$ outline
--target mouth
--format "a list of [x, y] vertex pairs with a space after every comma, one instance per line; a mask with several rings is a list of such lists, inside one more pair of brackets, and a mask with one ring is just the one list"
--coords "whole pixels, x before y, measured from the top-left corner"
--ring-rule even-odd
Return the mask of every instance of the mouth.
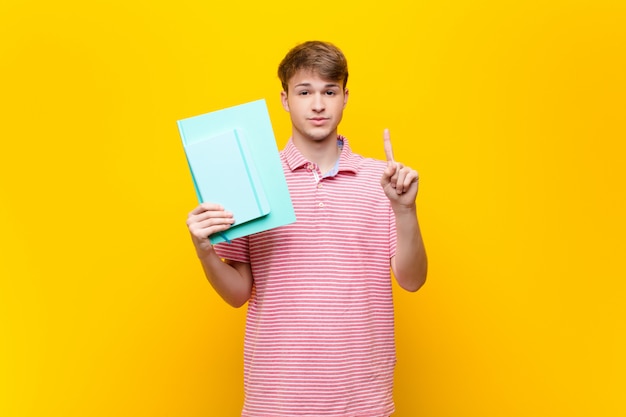
[[313, 124], [317, 126], [322, 125], [329, 119], [324, 117], [313, 117], [307, 119]]

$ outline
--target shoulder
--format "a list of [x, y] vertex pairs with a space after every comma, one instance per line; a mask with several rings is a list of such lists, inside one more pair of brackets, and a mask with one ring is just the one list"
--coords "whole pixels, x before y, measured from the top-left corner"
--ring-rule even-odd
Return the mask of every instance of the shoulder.
[[345, 153], [342, 154], [342, 158], [340, 160], [340, 169], [351, 170], [360, 175], [367, 175], [371, 174], [378, 175], [382, 175], [387, 163], [384, 161], [369, 157], [366, 157], [358, 153], [353, 152], [348, 145]]
[[357, 172], [361, 175], [374, 175], [381, 176], [386, 166], [386, 162], [381, 160], [362, 156], [355, 153], [355, 164], [359, 170]]

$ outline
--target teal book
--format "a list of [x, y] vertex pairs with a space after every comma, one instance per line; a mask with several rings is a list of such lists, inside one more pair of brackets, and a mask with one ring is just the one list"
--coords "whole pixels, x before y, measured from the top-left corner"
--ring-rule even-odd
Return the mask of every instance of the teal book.
[[245, 139], [241, 133], [234, 129], [190, 143], [185, 146], [185, 150], [195, 186], [199, 202], [218, 202], [233, 213], [237, 225], [242, 224], [268, 214], [270, 210], [269, 203]]
[[180, 120], [177, 123], [198, 201], [218, 203], [234, 215], [235, 223], [227, 231], [209, 236], [212, 243], [228, 242], [233, 239], [289, 224], [296, 220], [265, 101], [258, 100], [236, 106]]

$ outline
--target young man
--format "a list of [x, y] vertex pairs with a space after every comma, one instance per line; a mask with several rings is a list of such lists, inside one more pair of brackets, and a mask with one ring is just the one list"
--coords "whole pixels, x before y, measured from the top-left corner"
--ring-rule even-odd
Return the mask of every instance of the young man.
[[330, 416], [388, 417], [393, 413], [392, 385], [395, 360], [394, 323], [390, 267], [400, 287], [410, 291], [417, 291], [426, 280], [427, 260], [416, 214], [417, 172], [394, 161], [388, 130], [383, 133], [387, 162], [365, 158], [352, 152], [347, 139], [337, 132], [349, 94], [346, 88], [348, 76], [347, 62], [342, 52], [332, 44], [314, 41], [298, 45], [287, 54], [279, 66], [278, 74], [282, 84], [281, 100], [292, 121], [292, 136], [280, 155], [297, 218], [295, 223], [212, 247], [206, 236], [227, 229], [234, 221], [231, 214], [217, 202], [201, 204], [189, 214], [187, 222], [197, 253], [209, 281], [222, 298], [234, 307], [248, 303], [244, 360], [245, 399], [242, 415], [263, 417]]

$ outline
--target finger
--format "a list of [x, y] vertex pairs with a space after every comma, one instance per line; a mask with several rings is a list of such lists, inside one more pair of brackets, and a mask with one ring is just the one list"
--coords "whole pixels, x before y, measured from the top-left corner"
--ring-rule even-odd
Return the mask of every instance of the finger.
[[216, 233], [224, 231], [231, 227], [235, 219], [229, 218], [210, 218], [205, 220], [192, 223], [189, 225], [189, 229], [192, 234], [197, 237], [201, 239]]
[[404, 179], [404, 192], [408, 192], [411, 188], [411, 187], [416, 186], [416, 188], [419, 184], [419, 174], [414, 170], [409, 170], [406, 175]]
[[[207, 206], [201, 205], [195, 210], [190, 213], [188, 217], [190, 219], [196, 219], [196, 221], [200, 221], [205, 219], [212, 218], [233, 217], [233, 213], [225, 210], [222, 206], [218, 205], [213, 205]], [[203, 209], [203, 207], [208, 207], [208, 209]]]
[[223, 215], [217, 215], [204, 217], [198, 216], [194, 219], [193, 223], [195, 223], [203, 227], [207, 227], [222, 224], [231, 224], [235, 221], [232, 215], [225, 214]]
[[190, 215], [195, 215], [208, 211], [223, 211], [224, 209], [221, 205], [213, 203], [205, 202], [199, 205], [194, 209], [190, 212]]
[[[212, 220], [218, 222], [227, 222], [232, 224], [234, 221], [233, 217], [233, 213], [226, 211], [213, 210], [209, 210], [201, 211], [203, 209], [196, 209], [189, 214], [187, 220], [187, 225], [190, 226], [190, 225], [205, 222], [208, 220]], [[196, 215], [193, 213], [199, 211]]]
[[396, 180], [396, 193], [401, 194], [406, 191], [407, 188], [405, 182], [406, 184], [407, 169], [404, 167], [400, 166], [398, 172], [398, 174]]
[[394, 161], [393, 151], [391, 142], [390, 137], [389, 131], [388, 129], [384, 129], [383, 136], [384, 142], [384, 146], [386, 158], [387, 161]]

